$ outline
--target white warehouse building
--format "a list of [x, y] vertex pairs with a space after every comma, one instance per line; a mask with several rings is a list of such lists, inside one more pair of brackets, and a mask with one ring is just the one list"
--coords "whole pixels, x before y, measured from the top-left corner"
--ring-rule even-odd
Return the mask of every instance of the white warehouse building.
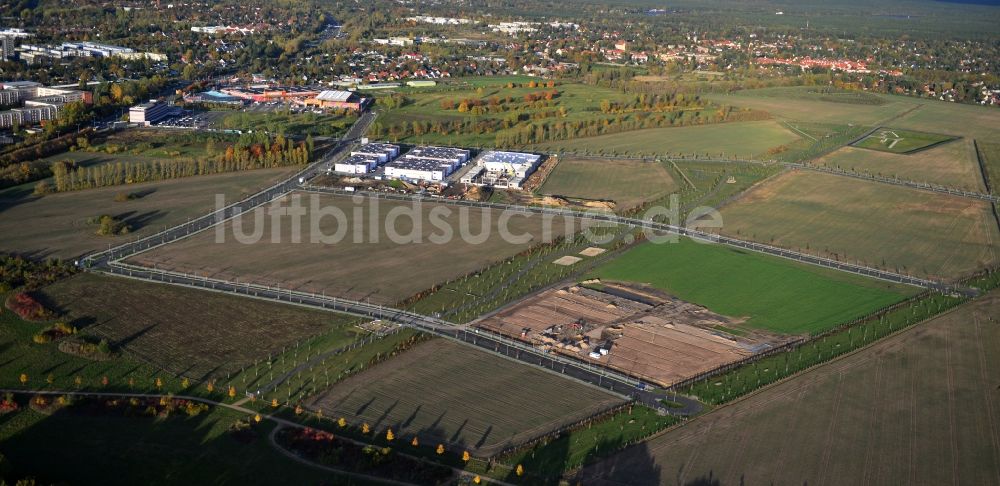
[[399, 147], [391, 144], [377, 143], [366, 143], [356, 150], [351, 152], [349, 157], [339, 162], [335, 163], [333, 169], [335, 172], [351, 174], [365, 174], [371, 172], [380, 165], [392, 160], [399, 154]]
[[443, 181], [451, 174], [468, 160], [471, 154], [470, 150], [446, 147], [427, 146], [413, 148], [405, 155], [386, 165], [385, 172], [386, 177], [413, 180], [421, 180], [438, 182]]

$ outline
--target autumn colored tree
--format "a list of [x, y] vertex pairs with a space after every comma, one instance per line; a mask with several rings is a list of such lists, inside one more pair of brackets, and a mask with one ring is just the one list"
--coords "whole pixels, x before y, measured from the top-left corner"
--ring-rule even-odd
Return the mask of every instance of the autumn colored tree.
[[471, 458], [471, 456], [469, 452], [467, 451], [463, 451], [462, 458], [462, 459], [464, 462], [468, 462]]
[[26, 384], [28, 381], [28, 375], [25, 373], [21, 373], [19, 377], [19, 380], [22, 385]]
[[388, 428], [386, 434], [386, 439], [387, 441], [391, 441], [394, 440], [395, 436], [391, 428]]
[[440, 455], [444, 453], [445, 452], [445, 448], [443, 444], [438, 444], [437, 448], [436, 449], [436, 453]]
[[237, 393], [235, 388], [234, 386], [230, 386], [228, 392], [228, 396], [231, 398], [235, 398]]
[[346, 418], [340, 417], [337, 422], [338, 426], [342, 428], [346, 426], [347, 424], [347, 423], [345, 419]]
[[411, 446], [415, 447], [419, 446], [419, 441], [417, 437], [415, 436], [414, 436], [411, 442]]

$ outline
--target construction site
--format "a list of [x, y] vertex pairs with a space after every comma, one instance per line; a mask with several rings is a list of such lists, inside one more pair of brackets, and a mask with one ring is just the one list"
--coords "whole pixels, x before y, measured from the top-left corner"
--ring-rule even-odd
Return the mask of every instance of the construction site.
[[717, 367], [743, 359], [756, 353], [781, 344], [789, 339], [740, 326], [741, 320], [720, 315], [705, 308], [649, 288], [592, 280], [581, 284], [552, 289], [536, 294], [476, 323], [477, 327], [521, 340], [545, 351], [559, 353], [625, 373], [657, 385], [666, 387]]

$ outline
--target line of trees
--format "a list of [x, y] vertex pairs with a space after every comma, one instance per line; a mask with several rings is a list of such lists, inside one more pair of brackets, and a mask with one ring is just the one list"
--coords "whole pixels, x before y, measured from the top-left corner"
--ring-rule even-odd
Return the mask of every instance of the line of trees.
[[43, 180], [36, 188], [36, 193], [59, 192], [156, 181], [186, 177], [267, 168], [273, 168], [305, 164], [309, 162], [311, 155], [310, 146], [305, 142], [297, 143], [279, 136], [269, 143], [259, 141], [251, 143], [242, 142], [228, 146], [223, 154], [202, 159], [169, 159], [146, 161], [123, 161], [87, 167], [80, 167], [64, 161], [55, 162], [52, 166], [54, 186]]

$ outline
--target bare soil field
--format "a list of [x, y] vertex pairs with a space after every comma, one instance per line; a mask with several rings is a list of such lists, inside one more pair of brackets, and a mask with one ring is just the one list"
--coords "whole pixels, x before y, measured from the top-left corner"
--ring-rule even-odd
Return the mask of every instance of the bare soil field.
[[[32, 196], [32, 184], [0, 190], [0, 251], [29, 255], [40, 258], [53, 257], [69, 259], [135, 238], [155, 233], [161, 229], [207, 213], [214, 209], [216, 194], [223, 194], [229, 203], [291, 174], [298, 168], [280, 168], [193, 177], [149, 183], [109, 187], [53, 194], [40, 197]], [[131, 233], [123, 236], [100, 236], [96, 234], [97, 226], [86, 221], [104, 214], [112, 215], [132, 227]], [[117, 193], [136, 194], [137, 198], [120, 202], [114, 201]]]
[[266, 359], [270, 352], [276, 354], [284, 346], [336, 328], [349, 335], [355, 319], [351, 317], [198, 290], [85, 273], [46, 287], [41, 294], [42, 299], [62, 314], [63, 319], [81, 329], [84, 333], [107, 339], [110, 344], [160, 369], [199, 380], [223, 377], [258, 359]]
[[[222, 227], [224, 243], [218, 243], [216, 232], [206, 232], [135, 257], [131, 261], [139, 264], [233, 280], [279, 286], [385, 304], [394, 304], [433, 286], [464, 275], [536, 245], [544, 240], [545, 219], [539, 215], [514, 215], [506, 226], [513, 236], [529, 235], [531, 239], [508, 241], [501, 233], [501, 212], [462, 208], [426, 201], [418, 207], [407, 202], [297, 193], [306, 212], [302, 219], [300, 241], [293, 238], [294, 228], [288, 218], [271, 218], [282, 210], [269, 206], [246, 214], [239, 221], [239, 234], [249, 235], [260, 230], [261, 241], [242, 243], [236, 239], [232, 220]], [[453, 237], [442, 243], [435, 243], [431, 236], [444, 236], [444, 232], [431, 221], [431, 211], [437, 208], [448, 211], [438, 222], [451, 229]], [[339, 208], [345, 216], [343, 222], [332, 216], [324, 216], [312, 227], [313, 216], [323, 213], [324, 209]], [[313, 240], [313, 236], [335, 236], [340, 229], [344, 231], [342, 240], [328, 243]], [[554, 218], [551, 225], [554, 233], [566, 232], [568, 226], [563, 218]], [[483, 228], [489, 232], [481, 241], [461, 237], [463, 229], [475, 237], [483, 234]], [[416, 217], [388, 217], [414, 207]], [[285, 209], [294, 195], [284, 198]], [[389, 235], [392, 227], [401, 239]], [[355, 210], [360, 210], [360, 218], [356, 217]]]
[[390, 427], [398, 439], [409, 442], [416, 434], [422, 444], [445, 443], [449, 449], [464, 449], [479, 455], [490, 455], [623, 402], [620, 398], [593, 387], [454, 342], [441, 338], [424, 343], [364, 372], [351, 377], [309, 400], [308, 407], [321, 409], [326, 417], [343, 417], [353, 424], [368, 423], [376, 434], [383, 434]]
[[1000, 348], [1000, 330], [995, 317], [1000, 314], [1000, 294], [994, 293], [853, 354], [818, 367], [689, 422], [676, 429], [586, 468], [577, 478], [584, 484], [604, 485], [747, 484], [806, 484], [818, 486], [841, 484], [959, 484], [1000, 485], [1000, 357], [993, 350]]
[[667, 386], [697, 374], [743, 358], [780, 340], [762, 333], [744, 330], [724, 332], [738, 326], [739, 321], [715, 314], [702, 307], [688, 303], [649, 288], [640, 289], [605, 282], [602, 287], [606, 292], [576, 286], [544, 291], [479, 322], [477, 326], [534, 344], [538, 347], [627, 373], [662, 386]]
[[677, 185], [665, 167], [660, 163], [634, 160], [591, 158], [579, 158], [568, 156], [561, 159], [539, 190], [540, 193], [574, 198], [614, 201], [617, 209], [626, 209], [663, 196], [677, 190]]
[[723, 233], [739, 237], [891, 270], [933, 277], [954, 278], [1000, 262], [1000, 236], [987, 202], [870, 182], [832, 175], [802, 172], [789, 172], [751, 190], [738, 201], [723, 208], [721, 212], [724, 222]]
[[980, 191], [984, 189], [972, 139], [961, 139], [922, 151], [910, 154], [895, 154], [887, 152], [861, 149], [853, 147], [843, 147], [812, 162], [818, 165], [858, 172], [942, 185], [972, 191]]

